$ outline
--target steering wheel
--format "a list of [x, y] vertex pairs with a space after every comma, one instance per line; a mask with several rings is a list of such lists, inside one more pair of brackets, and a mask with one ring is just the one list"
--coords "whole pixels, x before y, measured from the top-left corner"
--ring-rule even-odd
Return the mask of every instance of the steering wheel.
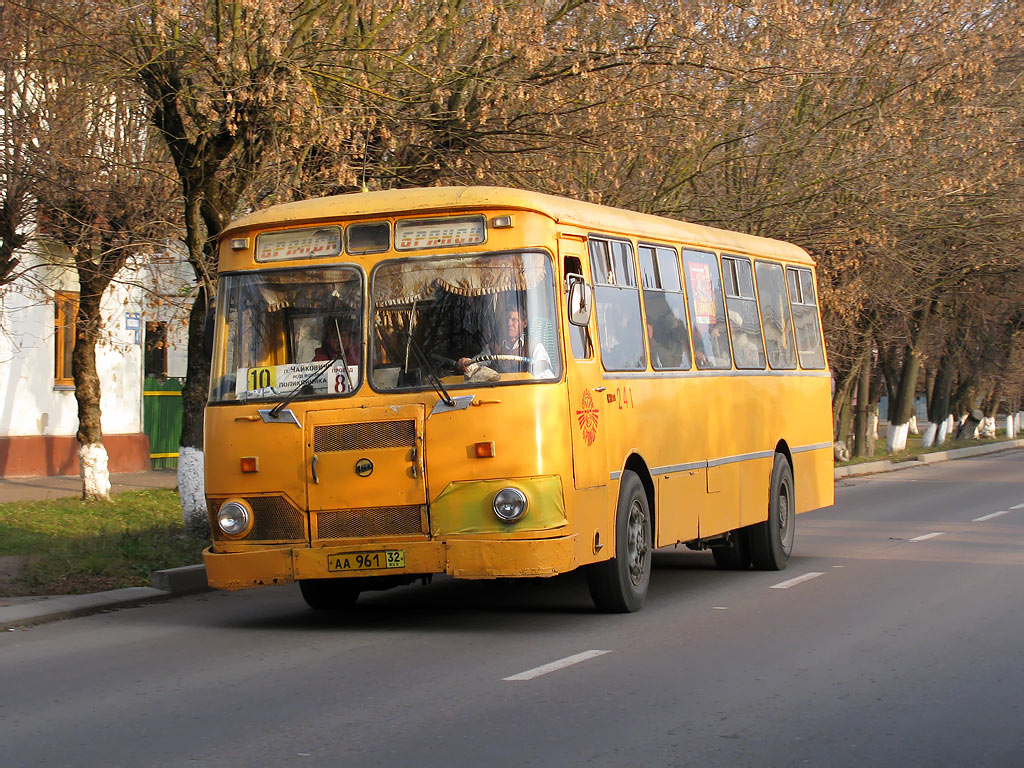
[[504, 354], [483, 354], [470, 358], [471, 362], [487, 362], [494, 361], [517, 362], [522, 364], [531, 365], [533, 361], [532, 357]]

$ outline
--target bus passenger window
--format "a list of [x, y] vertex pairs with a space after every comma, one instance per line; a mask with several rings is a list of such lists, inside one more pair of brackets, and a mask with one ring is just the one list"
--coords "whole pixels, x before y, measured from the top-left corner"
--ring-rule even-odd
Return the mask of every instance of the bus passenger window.
[[685, 370], [691, 368], [691, 361], [685, 302], [682, 290], [676, 251], [669, 247], [639, 246], [638, 251], [644, 300], [646, 332], [652, 366], [656, 370]]
[[602, 362], [605, 369], [610, 371], [643, 370], [646, 364], [640, 308], [639, 294], [633, 262], [631, 244], [624, 242], [590, 238], [589, 245], [594, 283], [595, 305]]
[[791, 370], [797, 367], [795, 344], [789, 304], [787, 300], [785, 280], [781, 265], [757, 260], [755, 269], [768, 363], [773, 370]]
[[793, 320], [796, 333], [797, 348], [801, 369], [822, 369], [825, 365], [823, 344], [818, 321], [818, 314], [812, 275], [810, 269], [787, 267]]
[[[587, 328], [573, 325], [566, 320], [565, 324], [570, 343], [571, 351], [575, 360], [591, 359], [593, 349]], [[564, 275], [574, 274], [578, 275], [582, 274], [582, 264], [579, 257], [571, 256], [566, 256], [564, 260]]]
[[738, 369], [765, 369], [765, 353], [755, 295], [750, 261], [746, 259], [722, 256], [722, 268], [734, 360]]
[[683, 250], [683, 260], [695, 361], [698, 369], [728, 369], [732, 367], [722, 289], [717, 260], [713, 253], [701, 251]]

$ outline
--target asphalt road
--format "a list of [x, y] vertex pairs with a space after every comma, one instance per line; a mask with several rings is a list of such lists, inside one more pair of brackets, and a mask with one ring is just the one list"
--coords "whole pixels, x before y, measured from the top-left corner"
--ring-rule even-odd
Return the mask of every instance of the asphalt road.
[[595, 614], [580, 575], [515, 583], [435, 582], [366, 596], [349, 617], [307, 611], [295, 586], [197, 596], [3, 633], [0, 642], [0, 758], [5, 766], [623, 766], [700, 765], [743, 766], [1021, 766], [1024, 760], [1024, 450], [839, 482], [836, 506], [799, 517], [795, 555], [784, 573], [716, 571], [709, 553], [658, 551], [648, 603], [640, 613], [621, 617]]

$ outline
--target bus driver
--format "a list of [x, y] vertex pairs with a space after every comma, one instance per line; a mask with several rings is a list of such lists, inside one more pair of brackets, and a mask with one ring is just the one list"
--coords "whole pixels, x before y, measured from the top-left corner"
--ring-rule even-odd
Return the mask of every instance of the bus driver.
[[[499, 356], [506, 356], [523, 359], [508, 359], [482, 360], [481, 364], [485, 365], [500, 373], [529, 371], [534, 378], [554, 378], [550, 358], [544, 345], [538, 342], [531, 349], [527, 347], [525, 314], [517, 306], [506, 309], [503, 338], [486, 344], [476, 357]], [[470, 364], [474, 362], [472, 358], [463, 357], [458, 360], [460, 370], [465, 372]]]

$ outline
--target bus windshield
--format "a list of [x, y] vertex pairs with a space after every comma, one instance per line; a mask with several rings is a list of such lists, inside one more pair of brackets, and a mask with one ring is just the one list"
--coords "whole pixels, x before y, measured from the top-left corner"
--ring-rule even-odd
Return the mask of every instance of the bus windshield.
[[427, 387], [432, 376], [441, 379], [446, 387], [556, 379], [561, 377], [561, 365], [556, 336], [554, 279], [549, 256], [539, 251], [387, 261], [375, 269], [371, 279], [372, 311], [371, 385], [382, 392]]
[[220, 277], [218, 314], [227, 331], [225, 344], [216, 350], [211, 381], [211, 401], [280, 400], [294, 393], [298, 396], [347, 396], [357, 389], [362, 377], [362, 272], [351, 266], [232, 273]]

